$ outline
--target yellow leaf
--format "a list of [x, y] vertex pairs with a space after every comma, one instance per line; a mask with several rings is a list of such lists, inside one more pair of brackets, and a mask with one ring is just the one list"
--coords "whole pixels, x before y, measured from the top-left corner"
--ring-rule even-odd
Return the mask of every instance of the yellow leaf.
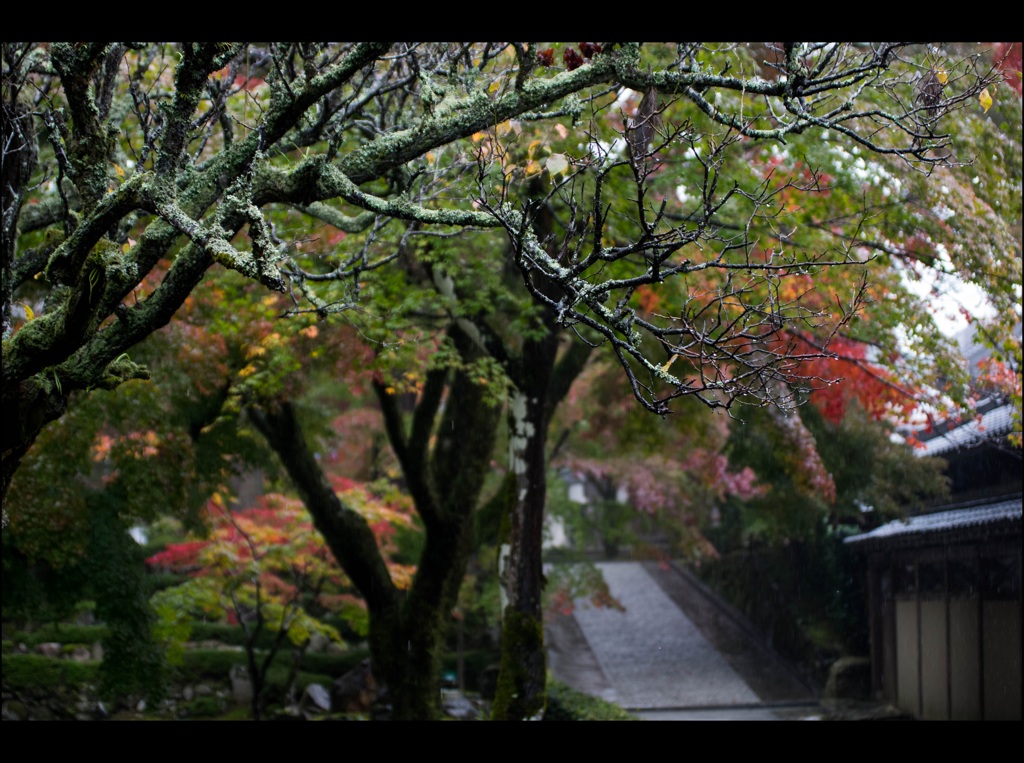
[[26, 316], [26, 320], [29, 321], [33, 320], [35, 316], [32, 308], [25, 302], [21, 303], [24, 308]]
[[993, 100], [986, 87], [979, 95], [979, 102], [985, 112], [987, 112], [993, 104]]
[[120, 178], [124, 178], [125, 174], [124, 170], [118, 165], [115, 162], [114, 167], [116, 173]]
[[943, 70], [938, 70], [936, 73], [937, 78], [941, 84], [945, 85], [948, 81], [948, 77], [947, 73]]

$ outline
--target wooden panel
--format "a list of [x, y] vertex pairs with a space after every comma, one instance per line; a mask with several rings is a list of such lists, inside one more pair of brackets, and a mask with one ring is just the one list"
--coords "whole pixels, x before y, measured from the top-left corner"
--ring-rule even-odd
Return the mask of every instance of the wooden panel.
[[952, 717], [955, 720], [980, 720], [982, 716], [980, 704], [980, 685], [978, 603], [977, 598], [950, 598], [950, 646]]
[[985, 715], [986, 720], [1022, 720], [1021, 690], [1021, 643], [1020, 601], [1004, 600], [995, 601], [987, 600], [983, 602], [983, 648]]
[[899, 596], [896, 601], [896, 643], [897, 675], [897, 705], [917, 716], [920, 714], [919, 697], [917, 604], [915, 599]]
[[929, 599], [921, 601], [921, 632], [920, 637], [921, 659], [921, 668], [922, 718], [934, 720], [948, 720], [948, 655], [946, 633], [946, 608], [944, 599]]

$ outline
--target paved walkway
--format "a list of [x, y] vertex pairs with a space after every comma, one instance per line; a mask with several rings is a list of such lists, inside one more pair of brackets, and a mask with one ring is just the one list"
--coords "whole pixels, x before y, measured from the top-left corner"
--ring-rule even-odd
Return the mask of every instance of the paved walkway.
[[[554, 676], [579, 690], [612, 701], [648, 719], [708, 719], [717, 718], [774, 719], [793, 716], [793, 706], [806, 718], [818, 711], [810, 691], [777, 664], [757, 645], [718, 622], [698, 604], [702, 596], [688, 589], [685, 579], [674, 569], [661, 569], [650, 563], [618, 562], [599, 564], [613, 596], [625, 605], [626, 612], [595, 608], [580, 600], [572, 617], [559, 616], [548, 628], [549, 665]], [[686, 605], [703, 626], [703, 631], [679, 606]]]

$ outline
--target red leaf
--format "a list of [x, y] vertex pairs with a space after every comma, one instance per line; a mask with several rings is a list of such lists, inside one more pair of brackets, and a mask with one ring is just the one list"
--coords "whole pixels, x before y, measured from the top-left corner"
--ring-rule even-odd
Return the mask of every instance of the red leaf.
[[568, 71], [571, 71], [582, 66], [584, 62], [582, 57], [579, 52], [572, 48], [566, 48], [563, 53], [563, 60]]

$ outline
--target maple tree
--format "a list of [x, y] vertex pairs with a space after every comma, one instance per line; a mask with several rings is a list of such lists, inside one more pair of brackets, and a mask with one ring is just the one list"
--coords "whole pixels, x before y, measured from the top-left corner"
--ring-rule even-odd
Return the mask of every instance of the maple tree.
[[[326, 614], [340, 614], [355, 632], [366, 634], [365, 606], [335, 561], [299, 500], [276, 494], [261, 496], [255, 507], [228, 512], [218, 494], [208, 505], [211, 521], [206, 535], [173, 545], [146, 560], [151, 567], [189, 573], [191, 580], [155, 594], [150, 602], [161, 619], [158, 630], [167, 636], [172, 654], [189, 635], [192, 618], [222, 620], [239, 626], [244, 632], [249, 677], [253, 684], [251, 710], [254, 721], [260, 719], [264, 710], [267, 671], [286, 639], [295, 646], [292, 668], [293, 678], [315, 633], [340, 644], [340, 633], [322, 620]], [[347, 502], [366, 517], [383, 550], [393, 550], [395, 526], [412, 524], [407, 508], [391, 507], [352, 481], [336, 477], [334, 483]], [[406, 589], [412, 578], [412, 567], [389, 560], [388, 566], [395, 584]], [[257, 654], [256, 643], [265, 630], [274, 635], [271, 648]]]
[[[371, 526], [325, 478], [322, 466], [315, 457], [297, 405], [285, 396], [251, 396], [247, 405], [248, 415], [279, 457], [330, 550], [366, 602], [369, 621], [368, 637], [374, 676], [388, 687], [394, 719], [437, 718], [440, 712], [440, 658], [448, 626], [466, 567], [473, 537], [473, 515], [488, 471], [496, 434], [499, 410], [467, 368], [444, 365], [427, 370], [422, 379], [422, 390], [408, 413], [402, 410], [397, 392], [380, 381], [374, 383], [387, 435], [425, 536], [411, 583], [404, 591], [389, 573]], [[448, 334], [458, 352], [473, 358], [473, 344], [454, 326]]]
[[[568, 335], [611, 348], [642, 405], [664, 414], [673, 400], [690, 397], [722, 410], [746, 400], [792, 407], [802, 400], [797, 390], [827, 381], [800, 364], [826, 355], [872, 288], [839, 272], [864, 270], [859, 231], [871, 205], [854, 205], [835, 222], [837, 240], [797, 238], [793, 215], [807, 199], [821, 198], [829, 181], [814, 164], [766, 176], [758, 165], [772, 145], [826, 143], [912, 168], [915, 184], [934, 194], [928, 176], [955, 167], [960, 114], [982, 103], [1003, 73], [983, 56], [897, 44], [678, 45], [674, 47], [587, 43], [550, 48], [529, 44], [276, 44], [265, 50], [242, 44], [55, 44], [4, 45], [3, 492], [41, 432], [65, 413], [71, 395], [146, 377], [150, 370], [127, 353], [172, 317], [215, 263], [295, 299], [291, 310], [322, 319], [357, 308], [368, 272], [391, 268], [417, 237], [489, 230], [503, 234], [511, 250], [503, 259], [532, 300], [521, 341], [492, 341], [479, 303], [459, 285], [462, 262], [441, 263], [429, 273], [440, 294], [456, 298], [446, 309], [460, 354], [483, 352], [498, 362], [509, 380], [510, 508], [507, 669], [521, 672], [503, 683], [503, 717], [532, 717], [543, 709], [543, 648], [539, 634], [540, 544], [548, 422], [572, 375], [556, 373], [561, 362], [580, 364], [589, 352], [560, 344]], [[338, 499], [319, 490], [290, 403], [265, 395], [251, 409], [309, 503], [337, 508]], [[423, 463], [427, 423], [391, 441]], [[310, 246], [310, 230], [333, 230], [334, 247]], [[423, 422], [433, 422], [440, 397], [418, 400]], [[333, 549], [350, 528], [321, 528]], [[363, 584], [384, 577], [369, 554]], [[380, 645], [375, 656], [383, 668], [398, 647]], [[474, 412], [482, 414], [483, 395], [466, 391]], [[388, 593], [378, 600], [384, 620], [394, 610]], [[467, 408], [464, 423], [475, 437], [478, 421]]]

